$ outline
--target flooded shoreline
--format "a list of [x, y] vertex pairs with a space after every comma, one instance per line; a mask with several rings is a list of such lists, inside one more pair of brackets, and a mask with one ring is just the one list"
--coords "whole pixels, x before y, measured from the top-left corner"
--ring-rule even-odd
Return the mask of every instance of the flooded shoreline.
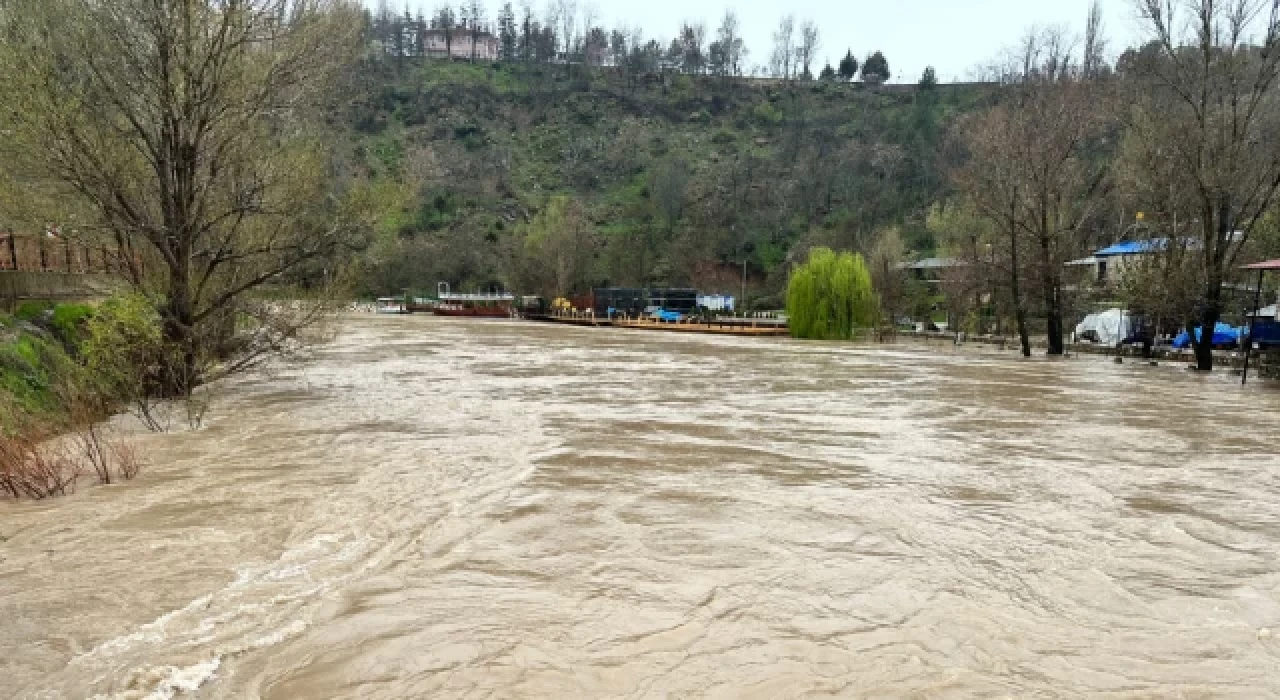
[[247, 697], [692, 696], [781, 697], [811, 695], [1258, 697], [1280, 694], [1280, 459], [1275, 452], [1280, 393], [1267, 383], [1241, 389], [1228, 377], [1097, 361], [1017, 361], [1004, 354], [907, 346], [857, 346], [413, 317], [352, 317], [312, 361], [222, 385], [204, 431], [139, 438], [152, 466], [134, 483], [84, 490], [67, 500], [0, 506], [0, 695], [7, 697]]

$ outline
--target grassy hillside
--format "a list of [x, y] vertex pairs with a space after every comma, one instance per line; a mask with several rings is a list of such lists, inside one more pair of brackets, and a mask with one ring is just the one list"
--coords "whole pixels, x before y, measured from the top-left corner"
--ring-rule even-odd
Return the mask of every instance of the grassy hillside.
[[[898, 226], [909, 249], [927, 253], [935, 245], [924, 223], [928, 207], [946, 195], [941, 134], [954, 117], [987, 102], [991, 94], [981, 87], [881, 88], [818, 82], [731, 81], [683, 75], [622, 76], [612, 70], [388, 60], [366, 64], [358, 80], [360, 97], [350, 112], [349, 166], [380, 181], [390, 204], [375, 245], [365, 255], [360, 272], [361, 292], [378, 293], [431, 289], [441, 280], [457, 288], [501, 286], [551, 293], [579, 291], [595, 284], [693, 284], [709, 290], [737, 291], [745, 257], [754, 295], [775, 302], [788, 258], [812, 245], [865, 250], [884, 227]], [[527, 223], [557, 194], [579, 201], [595, 231], [590, 241], [572, 243], [589, 251], [585, 265], [573, 263], [564, 251], [531, 246]], [[564, 268], [553, 283], [536, 274], [546, 267]]]

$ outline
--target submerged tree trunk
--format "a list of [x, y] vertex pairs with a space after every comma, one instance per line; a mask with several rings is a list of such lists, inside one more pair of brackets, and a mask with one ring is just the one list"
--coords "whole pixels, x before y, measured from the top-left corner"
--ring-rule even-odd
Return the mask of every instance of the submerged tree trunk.
[[1217, 324], [1221, 317], [1221, 283], [1211, 282], [1206, 290], [1205, 304], [1199, 318], [1200, 330], [1200, 338], [1196, 339], [1194, 327], [1189, 330], [1192, 345], [1196, 360], [1196, 370], [1210, 372], [1214, 369], [1213, 340], [1214, 333]]
[[1027, 325], [1027, 315], [1022, 299], [1020, 287], [1019, 262], [1017, 239], [1017, 227], [1011, 218], [1009, 231], [1011, 247], [1010, 268], [1011, 276], [1010, 280], [1012, 301], [1014, 306], [1016, 323], [1022, 350], [1022, 356], [1031, 357], [1031, 348]]
[[1063, 333], [1063, 312], [1061, 300], [1061, 291], [1056, 268], [1054, 264], [1047, 214], [1047, 204], [1042, 203], [1042, 208], [1039, 237], [1041, 264], [1043, 268], [1042, 279], [1042, 291], [1047, 319], [1047, 330], [1048, 356], [1059, 356], [1064, 354]]
[[186, 398], [195, 389], [197, 369], [193, 335], [194, 311], [185, 274], [181, 269], [173, 268], [171, 272], [171, 281], [168, 297], [161, 311], [164, 333], [171, 355], [163, 365], [160, 390], [163, 396], [170, 398]]

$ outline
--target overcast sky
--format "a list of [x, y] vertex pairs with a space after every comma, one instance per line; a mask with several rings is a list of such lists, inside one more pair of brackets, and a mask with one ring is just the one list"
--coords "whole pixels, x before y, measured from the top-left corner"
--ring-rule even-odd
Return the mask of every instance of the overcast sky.
[[[623, 24], [642, 27], [646, 38], [671, 39], [682, 20], [704, 20], [711, 36], [726, 8], [731, 7], [739, 14], [750, 55], [749, 64], [768, 63], [772, 32], [782, 14], [794, 13], [798, 22], [810, 18], [820, 23], [822, 42], [820, 57], [835, 63], [850, 47], [860, 61], [873, 50], [883, 50], [890, 63], [894, 82], [916, 82], [926, 66], [934, 65], [942, 82], [967, 79], [975, 67], [993, 59], [1032, 26], [1063, 25], [1081, 33], [1091, 0], [787, 0], [781, 3], [764, 0], [735, 0], [731, 3], [707, 3], [684, 0], [595, 0], [593, 4], [607, 29]], [[1113, 57], [1123, 48], [1135, 44], [1142, 33], [1134, 15], [1132, 0], [1102, 0], [1106, 31]], [[411, 11], [429, 15], [439, 0], [407, 0]], [[486, 0], [490, 20], [501, 6], [500, 0]], [[391, 7], [402, 11], [406, 0], [388, 0]], [[534, 9], [545, 8], [547, 0], [534, 0]], [[372, 7], [376, 0], [365, 0]]]

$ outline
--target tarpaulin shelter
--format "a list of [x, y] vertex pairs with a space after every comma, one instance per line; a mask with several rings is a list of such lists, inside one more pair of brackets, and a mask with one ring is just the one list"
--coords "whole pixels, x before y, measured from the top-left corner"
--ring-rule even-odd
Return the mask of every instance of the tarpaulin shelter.
[[[1241, 330], [1223, 322], [1218, 322], [1215, 326], [1211, 341], [1212, 346], [1217, 347], [1232, 346], [1239, 342], [1241, 334]], [[1178, 349], [1184, 349], [1190, 347], [1191, 343], [1189, 334], [1184, 330], [1174, 339], [1173, 346]], [[1202, 328], [1198, 326], [1195, 330], [1197, 341], [1202, 338]]]
[[1102, 312], [1088, 315], [1075, 329], [1077, 339], [1091, 339], [1104, 346], [1114, 347], [1123, 344], [1132, 334], [1133, 325], [1129, 313], [1121, 309], [1112, 309]]

